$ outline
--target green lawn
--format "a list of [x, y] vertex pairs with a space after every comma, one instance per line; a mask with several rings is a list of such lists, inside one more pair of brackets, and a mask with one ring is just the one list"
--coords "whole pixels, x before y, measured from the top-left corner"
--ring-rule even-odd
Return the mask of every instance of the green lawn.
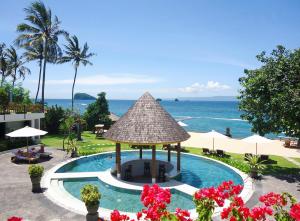
[[300, 158], [291, 158], [294, 160], [300, 163]]
[[[108, 151], [112, 151], [116, 149], [114, 143], [108, 140], [95, 138], [95, 134], [85, 131], [82, 135], [83, 141], [77, 142], [80, 155], [86, 155]], [[266, 165], [266, 169], [262, 172], [265, 174], [270, 174], [276, 176], [284, 174], [295, 174], [300, 171], [300, 168], [296, 165], [282, 157], [270, 155], [269, 157], [270, 159]], [[237, 168], [245, 172], [249, 172], [249, 167], [244, 160], [244, 154], [226, 153], [226, 157], [222, 158], [215, 156], [208, 156], [210, 157], [219, 160]], [[63, 142], [63, 136], [59, 135], [47, 135], [42, 138], [42, 142], [47, 146], [59, 148], [62, 148]], [[201, 148], [187, 147], [184, 152], [192, 153], [198, 155], [203, 155]], [[130, 149], [130, 147], [126, 144], [122, 144], [122, 150]], [[300, 159], [296, 158], [294, 159], [300, 162]]]

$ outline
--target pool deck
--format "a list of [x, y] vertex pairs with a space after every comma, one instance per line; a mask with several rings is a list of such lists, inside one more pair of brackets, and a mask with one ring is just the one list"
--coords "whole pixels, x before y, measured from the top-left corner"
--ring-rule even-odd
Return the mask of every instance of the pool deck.
[[[31, 191], [31, 182], [27, 172], [28, 164], [15, 164], [10, 162], [11, 154], [7, 153], [5, 154], [0, 154], [0, 169], [1, 167], [0, 176], [0, 220], [5, 220], [11, 216], [18, 216], [22, 217], [26, 220], [39, 221], [81, 221], [85, 220], [85, 216], [74, 213], [55, 204], [46, 197], [43, 193], [33, 194]], [[266, 176], [260, 181], [255, 181], [255, 192], [252, 198], [246, 203], [251, 207], [257, 204], [257, 199], [259, 195], [272, 191], [277, 192], [287, 191], [293, 194], [300, 202], [300, 175], [298, 174], [294, 176], [279, 175], [275, 177], [271, 176]], [[51, 148], [50, 150], [53, 154], [53, 158], [48, 161], [46, 161], [39, 163], [44, 166], [46, 171], [64, 161], [69, 159], [65, 152]], [[217, 216], [214, 220], [221, 220]]]

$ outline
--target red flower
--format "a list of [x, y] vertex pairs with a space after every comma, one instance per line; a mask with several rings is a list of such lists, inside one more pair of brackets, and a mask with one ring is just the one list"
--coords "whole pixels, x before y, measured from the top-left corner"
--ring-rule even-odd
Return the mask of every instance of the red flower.
[[20, 217], [16, 217], [14, 216], [9, 218], [8, 217], [7, 221], [21, 221], [24, 219]]
[[190, 219], [190, 214], [187, 210], [183, 210], [179, 208], [176, 208], [176, 210], [175, 214], [180, 221], [192, 221], [191, 217]]
[[124, 221], [129, 220], [129, 217], [126, 215], [121, 215], [119, 211], [118, 210], [114, 210], [111, 214], [111, 221]]
[[270, 193], [263, 195], [259, 198], [260, 202], [264, 203], [266, 207], [267, 206], [272, 206], [276, 205], [280, 206], [284, 206], [286, 205], [286, 201], [282, 196], [281, 194], [278, 194], [271, 192]]
[[291, 208], [290, 213], [289, 211], [290, 216], [296, 220], [296, 221], [300, 221], [300, 203], [296, 203], [298, 204], [294, 204]]

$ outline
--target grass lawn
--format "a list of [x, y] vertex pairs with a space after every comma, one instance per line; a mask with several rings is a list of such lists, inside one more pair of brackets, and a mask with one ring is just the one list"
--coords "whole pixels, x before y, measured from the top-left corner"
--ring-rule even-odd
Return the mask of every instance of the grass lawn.
[[[86, 155], [108, 151], [115, 151], [115, 144], [109, 140], [101, 139], [96, 138], [95, 134], [86, 131], [82, 133], [82, 137], [83, 141], [77, 141], [80, 155]], [[295, 174], [300, 171], [300, 168], [296, 165], [282, 157], [278, 156], [270, 155], [269, 160], [266, 164], [266, 169], [262, 172], [265, 174], [270, 174], [276, 176], [283, 174]], [[241, 170], [245, 172], [249, 172], [249, 166], [244, 160], [244, 154], [229, 153], [225, 152], [227, 156], [222, 158], [215, 156], [207, 156], [216, 159], [228, 164]], [[62, 148], [63, 144], [63, 135], [47, 135], [42, 138], [42, 142], [47, 146], [59, 148]], [[199, 155], [203, 155], [201, 148], [190, 147], [186, 147], [185, 152], [194, 154]], [[122, 150], [132, 149], [126, 144], [122, 144]], [[294, 159], [300, 162], [299, 157]]]
[[300, 158], [291, 158], [294, 160], [300, 163]]

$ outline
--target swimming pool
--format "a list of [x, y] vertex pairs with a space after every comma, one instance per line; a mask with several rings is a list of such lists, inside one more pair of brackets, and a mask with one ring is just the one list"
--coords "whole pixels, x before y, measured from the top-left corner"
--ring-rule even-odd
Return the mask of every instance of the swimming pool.
[[[112, 186], [104, 183], [97, 178], [82, 178], [78, 179], [68, 179], [63, 181], [64, 188], [72, 195], [80, 200], [80, 189], [86, 184], [91, 184], [96, 185], [101, 193], [100, 207], [106, 208], [112, 210], [117, 209], [120, 211], [133, 212], [135, 213], [139, 211], [144, 208], [140, 200], [141, 191], [137, 190], [130, 190], [118, 188]], [[176, 208], [180, 208], [189, 210], [194, 208], [194, 204], [192, 200], [192, 196], [186, 194], [174, 189], [171, 190], [172, 195], [171, 202], [168, 206], [169, 211], [175, 211]]]
[[[243, 181], [240, 175], [228, 167], [222, 164], [212, 160], [188, 154], [181, 154], [181, 176], [176, 179], [181, 182], [192, 186], [196, 188], [201, 188], [206, 187], [217, 186], [224, 181], [231, 180], [236, 184], [243, 184]], [[73, 161], [63, 166], [56, 171], [56, 173], [77, 172], [89, 172], [104, 171], [114, 167], [115, 165], [115, 153], [103, 153], [105, 154], [100, 154], [82, 158]], [[139, 158], [139, 151], [123, 151], [121, 155], [122, 162]], [[157, 151], [157, 160], [167, 160], [167, 153], [164, 151]], [[143, 151], [143, 158], [147, 159], [151, 159], [151, 151]], [[176, 163], [176, 154], [172, 152], [171, 159], [172, 162]]]

